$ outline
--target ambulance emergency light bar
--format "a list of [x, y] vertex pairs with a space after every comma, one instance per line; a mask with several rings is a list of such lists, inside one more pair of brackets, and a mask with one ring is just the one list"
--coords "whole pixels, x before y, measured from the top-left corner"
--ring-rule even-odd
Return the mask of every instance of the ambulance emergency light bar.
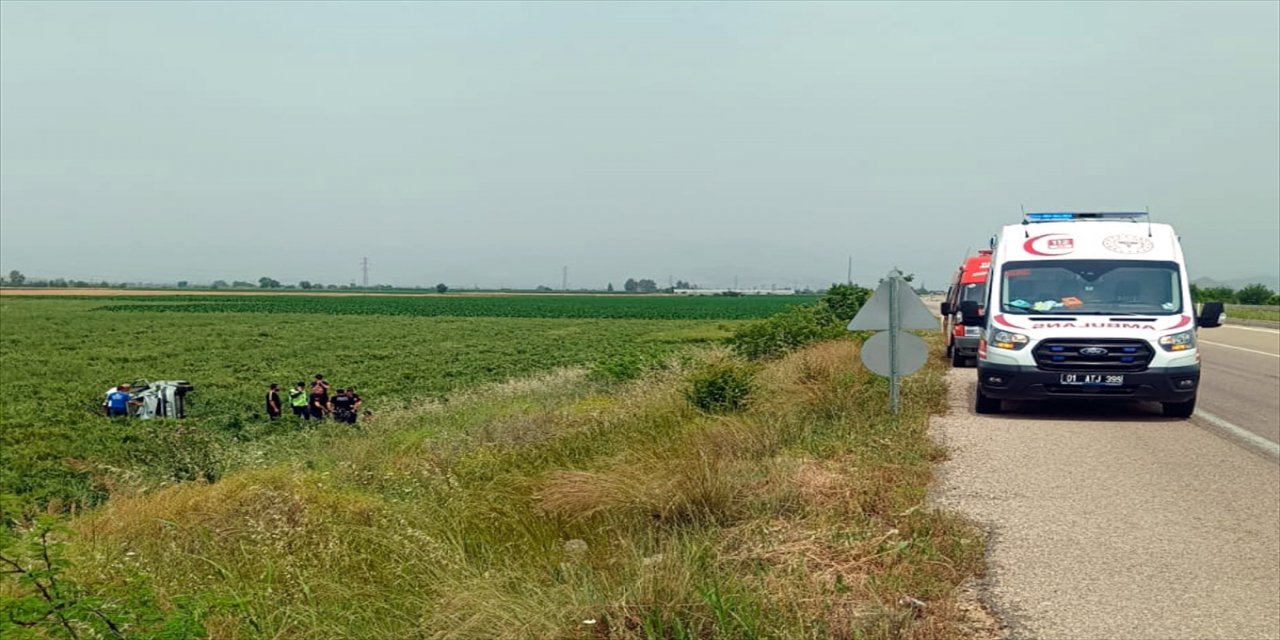
[[1041, 222], [1087, 220], [1124, 220], [1137, 221], [1141, 218], [1149, 218], [1149, 212], [1033, 212], [1025, 214], [1025, 222]]

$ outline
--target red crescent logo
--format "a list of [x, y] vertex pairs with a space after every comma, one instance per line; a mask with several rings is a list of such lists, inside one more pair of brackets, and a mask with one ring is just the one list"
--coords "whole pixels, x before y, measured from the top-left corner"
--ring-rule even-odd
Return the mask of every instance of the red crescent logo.
[[1177, 329], [1187, 325], [1191, 323], [1191, 317], [1187, 315], [1183, 315], [1177, 324], [1174, 325], [1167, 330]]
[[[1048, 257], [1066, 255], [1074, 250], [1074, 241], [1069, 235], [1060, 233], [1050, 233], [1029, 238], [1024, 243], [1024, 250], [1030, 254]], [[1043, 239], [1045, 246], [1043, 250], [1034, 246]]]
[[998, 314], [993, 317], [996, 323], [1012, 328], [1022, 329], [1022, 327], [1013, 324], [1007, 321], [1004, 314]]

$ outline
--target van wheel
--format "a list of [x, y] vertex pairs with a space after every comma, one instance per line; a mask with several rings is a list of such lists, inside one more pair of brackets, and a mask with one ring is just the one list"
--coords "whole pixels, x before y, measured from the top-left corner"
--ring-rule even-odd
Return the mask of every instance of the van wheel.
[[997, 414], [1001, 413], [1002, 407], [1002, 400], [991, 398], [982, 393], [981, 388], [976, 389], [975, 406], [975, 412], [979, 414]]
[[1190, 400], [1183, 402], [1162, 403], [1162, 413], [1165, 417], [1180, 418], [1190, 418], [1194, 412], [1196, 404], [1196, 398], [1194, 397]]

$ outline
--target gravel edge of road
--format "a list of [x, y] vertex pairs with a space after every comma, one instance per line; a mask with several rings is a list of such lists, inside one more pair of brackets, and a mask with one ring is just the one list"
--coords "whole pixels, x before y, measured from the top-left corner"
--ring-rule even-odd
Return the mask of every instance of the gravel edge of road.
[[[1003, 610], [992, 600], [993, 568], [988, 564], [981, 575], [962, 584], [956, 594], [956, 606], [964, 612], [964, 637], [973, 640], [1009, 640], [1020, 627], [1017, 612]], [[951, 417], [957, 411], [964, 411], [967, 405], [957, 402], [957, 396], [963, 394], [963, 390], [953, 389], [954, 381], [949, 375], [947, 381], [948, 411], [930, 418], [929, 436], [948, 453], [936, 466], [934, 476], [926, 499], [933, 507], [955, 509], [946, 505], [942, 498], [948, 486], [955, 486], [948, 482], [949, 472], [946, 463], [951, 460], [951, 448], [939, 422]], [[966, 513], [958, 512], [982, 532], [984, 547], [984, 561], [989, 562], [992, 548], [999, 544], [999, 533], [992, 523], [981, 521]]]

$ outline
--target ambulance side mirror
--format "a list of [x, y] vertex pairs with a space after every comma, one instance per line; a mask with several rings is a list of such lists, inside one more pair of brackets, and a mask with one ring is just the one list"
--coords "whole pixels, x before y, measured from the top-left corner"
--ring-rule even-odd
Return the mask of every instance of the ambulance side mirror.
[[984, 318], [980, 312], [980, 307], [976, 301], [961, 301], [959, 308], [962, 318], [961, 324], [965, 326], [982, 326], [984, 323]]
[[1211, 328], [1221, 326], [1224, 312], [1224, 306], [1222, 302], [1206, 302], [1203, 305], [1199, 315], [1196, 319], [1196, 325], [1201, 328]]
[[943, 316], [952, 315], [955, 311], [951, 303], [949, 302], [942, 302], [940, 305], [940, 312]]

